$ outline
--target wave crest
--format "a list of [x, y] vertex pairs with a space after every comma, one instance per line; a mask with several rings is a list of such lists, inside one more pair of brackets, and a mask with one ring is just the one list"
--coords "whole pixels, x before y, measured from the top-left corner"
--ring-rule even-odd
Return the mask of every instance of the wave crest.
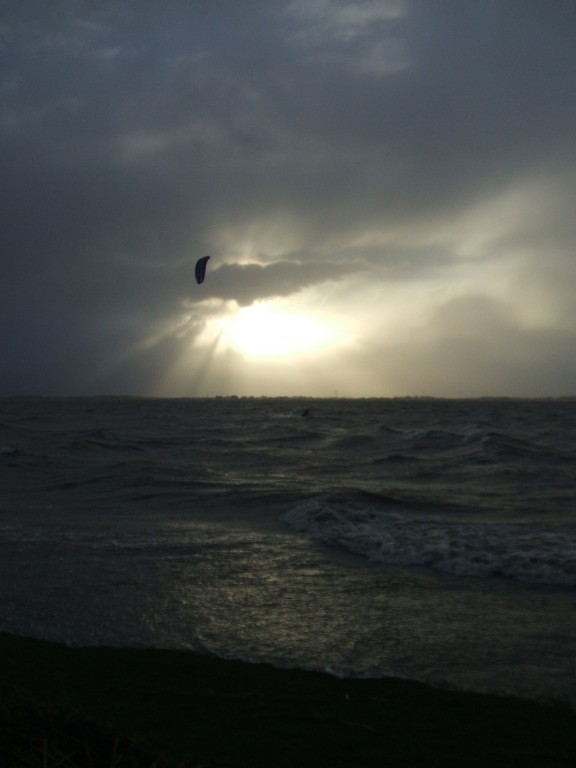
[[341, 547], [381, 564], [428, 567], [458, 576], [505, 577], [529, 583], [576, 586], [576, 531], [568, 526], [562, 531], [548, 532], [533, 524], [520, 524], [477, 522], [449, 522], [417, 518], [398, 511], [381, 511], [349, 499], [314, 498], [307, 500], [285, 514], [283, 520], [293, 528], [329, 545]]

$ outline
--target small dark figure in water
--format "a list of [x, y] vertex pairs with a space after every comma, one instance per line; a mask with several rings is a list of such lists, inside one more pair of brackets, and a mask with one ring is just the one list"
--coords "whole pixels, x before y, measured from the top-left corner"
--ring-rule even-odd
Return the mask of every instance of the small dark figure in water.
[[309, 415], [309, 409], [304, 409], [304, 411], [302, 413], [302, 417], [308, 417]]

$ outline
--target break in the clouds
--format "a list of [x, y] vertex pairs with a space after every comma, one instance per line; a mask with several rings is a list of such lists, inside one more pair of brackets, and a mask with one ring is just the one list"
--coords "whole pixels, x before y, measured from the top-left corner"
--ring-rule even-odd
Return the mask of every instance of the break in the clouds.
[[[0, 320], [3, 355], [2, 393], [269, 394], [434, 395], [550, 395], [576, 393], [575, 123], [576, 117], [576, 8], [570, 0], [479, 0], [326, 0], [182, 1], [31, 0], [25, 3], [0, 3], [0, 183], [2, 270]], [[194, 261], [207, 253], [212, 256], [203, 286], [194, 283]]]

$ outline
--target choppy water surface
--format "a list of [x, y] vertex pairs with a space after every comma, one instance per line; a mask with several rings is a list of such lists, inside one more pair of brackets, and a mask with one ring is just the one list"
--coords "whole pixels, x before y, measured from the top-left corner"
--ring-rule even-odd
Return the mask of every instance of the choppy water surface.
[[396, 675], [474, 689], [509, 691], [539, 698], [576, 698], [576, 511], [575, 507], [576, 403], [571, 401], [291, 400], [32, 399], [0, 399], [0, 629], [77, 644], [144, 645], [202, 650], [232, 657], [329, 670], [346, 675]]

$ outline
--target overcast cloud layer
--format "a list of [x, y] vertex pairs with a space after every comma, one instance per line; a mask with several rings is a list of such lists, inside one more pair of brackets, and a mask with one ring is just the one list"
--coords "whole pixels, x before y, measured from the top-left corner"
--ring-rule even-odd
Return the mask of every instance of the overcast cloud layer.
[[[0, 394], [194, 394], [430, 395], [576, 395], [576, 133], [576, 4], [571, 0], [205, 0], [54, 0], [0, 1], [1, 317], [2, 372]], [[315, 317], [340, 328], [342, 344], [289, 359], [252, 360], [226, 341], [226, 320], [245, 307], [268, 301], [284, 312]], [[212, 255], [205, 284], [194, 282], [194, 261], [207, 253]]]

